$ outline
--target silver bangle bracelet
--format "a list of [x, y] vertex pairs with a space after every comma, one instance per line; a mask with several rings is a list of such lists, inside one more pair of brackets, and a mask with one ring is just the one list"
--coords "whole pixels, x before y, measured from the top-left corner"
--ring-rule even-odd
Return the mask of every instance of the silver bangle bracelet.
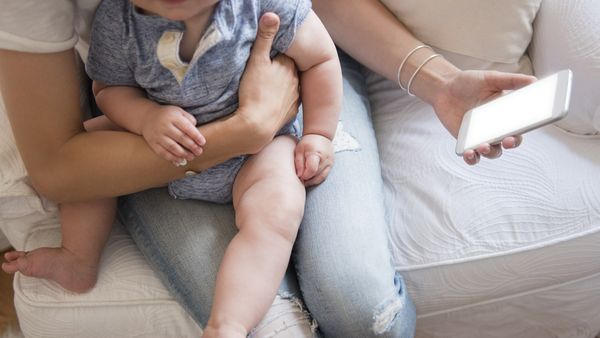
[[413, 82], [413, 81], [418, 73], [428, 62], [437, 57], [442, 56], [441, 54], [433, 54], [424, 60], [417, 68], [409, 80], [408, 84], [407, 85], [407, 91], [408, 95], [413, 96], [414, 96], [410, 89]]
[[401, 73], [403, 68], [405, 64], [409, 58], [411, 56], [417, 51], [420, 49], [425, 48], [429, 48], [429, 49], [433, 50], [431, 46], [425, 45], [419, 45], [411, 50], [405, 57], [398, 68], [397, 73], [397, 80], [398, 84], [401, 89], [406, 91], [408, 89], [404, 87], [403, 88], [401, 81]]

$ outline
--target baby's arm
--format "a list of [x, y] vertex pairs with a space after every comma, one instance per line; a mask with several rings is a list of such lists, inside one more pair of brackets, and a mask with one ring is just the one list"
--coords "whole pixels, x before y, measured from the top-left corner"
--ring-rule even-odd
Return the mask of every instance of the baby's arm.
[[318, 17], [311, 10], [299, 28], [292, 44], [286, 52], [295, 62], [301, 73], [301, 91], [304, 119], [303, 137], [296, 149], [296, 168], [298, 176], [308, 185], [318, 184], [325, 179], [333, 163], [333, 150], [332, 141], [334, 137], [341, 109], [342, 93], [342, 80], [341, 69], [334, 44]]
[[186, 160], [191, 160], [202, 153], [202, 147], [205, 143], [205, 139], [195, 126], [196, 122], [194, 117], [179, 107], [159, 104], [147, 98], [142, 89], [129, 86], [107, 86], [94, 80], [93, 90], [96, 101], [99, 107], [110, 120], [119, 126], [135, 134], [142, 135], [154, 151], [162, 157], [176, 164], [182, 163]]
[[342, 81], [341, 70], [335, 46], [323, 25], [314, 12], [310, 11], [303, 23], [299, 28], [293, 42], [285, 54], [293, 58], [298, 68], [301, 72], [301, 93], [304, 117], [304, 134], [317, 134], [332, 140], [334, 136], [341, 108], [342, 92]]

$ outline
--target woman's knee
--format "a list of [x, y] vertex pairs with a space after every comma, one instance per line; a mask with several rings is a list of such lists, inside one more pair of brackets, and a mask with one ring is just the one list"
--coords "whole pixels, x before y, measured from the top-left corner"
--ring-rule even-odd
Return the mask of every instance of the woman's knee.
[[[396, 272], [389, 262], [383, 265], [384, 257], [365, 260], [349, 255], [342, 257], [321, 251], [317, 256], [328, 258], [319, 260], [319, 264], [308, 263], [306, 259], [296, 256], [296, 267], [298, 271], [300, 285], [304, 299], [309, 309], [320, 324], [322, 330], [331, 334], [337, 331], [350, 334], [354, 332], [360, 332], [365, 337], [377, 336], [388, 337], [412, 337], [403, 333], [414, 331], [415, 309], [408, 293], [402, 276]], [[312, 256], [317, 248], [312, 248]]]
[[[395, 337], [408, 338], [413, 337], [416, 325], [416, 311], [413, 303], [406, 291], [405, 286], [400, 276], [396, 275], [393, 287], [383, 288], [373, 287], [357, 286], [351, 282], [345, 283], [338, 280], [331, 282], [336, 288], [329, 288], [321, 284], [318, 293], [312, 293], [302, 287], [304, 297], [309, 309], [318, 322], [320, 329], [327, 336], [362, 337]], [[340, 294], [340, 288], [344, 289]]]

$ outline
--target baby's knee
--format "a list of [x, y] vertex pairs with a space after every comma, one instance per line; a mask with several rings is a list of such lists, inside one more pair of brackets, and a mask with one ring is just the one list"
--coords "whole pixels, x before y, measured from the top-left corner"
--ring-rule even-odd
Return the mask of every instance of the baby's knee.
[[296, 237], [304, 212], [304, 197], [284, 192], [278, 192], [273, 200], [275, 202], [269, 208], [265, 208], [263, 215], [259, 216], [262, 229], [271, 235], [279, 237], [291, 243], [295, 241]]
[[304, 213], [304, 201], [289, 195], [282, 194], [277, 200], [277, 204], [273, 205], [271, 210], [268, 214], [268, 219], [265, 225], [270, 232], [283, 238], [291, 242], [294, 242]]
[[251, 205], [245, 204], [236, 210], [236, 217], [238, 225], [241, 231], [253, 237], [271, 240], [275, 239], [284, 240], [290, 243], [295, 241], [299, 226], [303, 216], [304, 210], [304, 198], [293, 194], [276, 192], [268, 192], [270, 198], [264, 201], [259, 205], [255, 204]]

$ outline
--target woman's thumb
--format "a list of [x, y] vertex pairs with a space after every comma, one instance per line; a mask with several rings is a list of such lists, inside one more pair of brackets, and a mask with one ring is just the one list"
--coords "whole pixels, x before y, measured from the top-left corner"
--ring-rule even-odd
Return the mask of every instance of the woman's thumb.
[[488, 84], [489, 84], [496, 89], [501, 90], [515, 90], [530, 84], [537, 80], [535, 77], [527, 75], [522, 74], [518, 74], [495, 72], [489, 72], [487, 78]]
[[279, 28], [279, 17], [275, 13], [269, 12], [264, 14], [263, 14], [259, 21], [258, 32], [253, 46], [252, 51], [251, 57], [255, 57], [264, 58], [270, 59], [270, 54], [273, 42]]

